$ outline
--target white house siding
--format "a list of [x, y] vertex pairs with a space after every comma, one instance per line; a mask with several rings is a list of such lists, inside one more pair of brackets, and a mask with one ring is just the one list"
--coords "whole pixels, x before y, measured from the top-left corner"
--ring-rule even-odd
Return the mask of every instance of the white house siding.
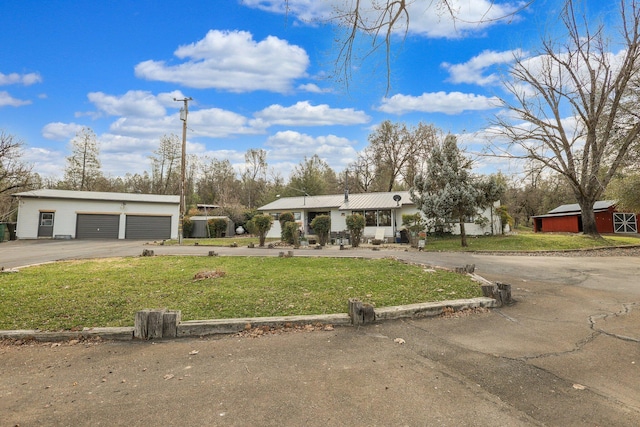
[[349, 214], [343, 211], [333, 210], [330, 212], [331, 224], [331, 232], [338, 232], [343, 231], [347, 229], [346, 218]]
[[[118, 239], [125, 239], [126, 221], [126, 215], [155, 216], [171, 216], [171, 239], [178, 239], [179, 203], [164, 203], [144, 202], [128, 200], [124, 201], [110, 200], [88, 200], [73, 198], [34, 197], [29, 196], [45, 189], [32, 192], [20, 193], [16, 195], [19, 199], [19, 206], [16, 231], [17, 239], [37, 239], [39, 222], [40, 212], [54, 212], [53, 237], [65, 237], [76, 238], [77, 214], [95, 214], [120, 215]], [[150, 195], [133, 195], [127, 194], [127, 199], [138, 196], [142, 198]], [[65, 194], [59, 191], [56, 193]]]

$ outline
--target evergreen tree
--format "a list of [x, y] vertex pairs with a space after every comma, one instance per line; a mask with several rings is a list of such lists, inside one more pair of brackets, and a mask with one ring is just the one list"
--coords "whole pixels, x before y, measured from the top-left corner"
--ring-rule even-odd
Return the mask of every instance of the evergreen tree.
[[85, 191], [92, 191], [102, 176], [101, 165], [99, 158], [99, 144], [95, 134], [91, 128], [84, 127], [81, 131], [77, 132], [75, 137], [71, 140], [71, 150], [72, 154], [66, 158], [67, 165], [64, 174], [64, 181], [61, 186], [67, 189]]
[[471, 174], [471, 161], [465, 157], [458, 147], [456, 137], [452, 135], [448, 135], [442, 144], [435, 145], [427, 162], [426, 171], [415, 178], [415, 186], [411, 190], [411, 198], [418, 208], [435, 224], [449, 224], [457, 221], [460, 227], [461, 243], [463, 247], [468, 246], [466, 236], [465, 226], [466, 218], [476, 216], [479, 209], [488, 206], [498, 199], [504, 188], [494, 179], [483, 180]]

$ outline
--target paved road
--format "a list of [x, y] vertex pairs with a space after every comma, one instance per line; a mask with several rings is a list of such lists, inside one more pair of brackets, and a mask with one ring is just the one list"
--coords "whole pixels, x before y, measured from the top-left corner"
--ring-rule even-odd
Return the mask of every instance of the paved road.
[[[283, 333], [252, 338], [230, 336], [151, 343], [66, 343], [54, 347], [42, 344], [0, 347], [0, 425], [140, 425], [144, 424], [298, 426], [378, 425], [525, 426], [636, 426], [640, 424], [640, 272], [639, 257], [533, 257], [391, 251], [309, 250], [303, 254], [318, 256], [395, 256], [418, 262], [447, 267], [476, 263], [478, 273], [489, 279], [512, 283], [516, 305], [470, 316], [394, 321], [358, 328], [339, 328], [329, 331]], [[0, 245], [0, 265], [11, 267], [54, 259], [91, 256], [139, 255], [145, 247], [141, 242], [70, 242], [39, 243], [12, 242]], [[211, 248], [154, 246], [156, 254], [206, 254]], [[214, 248], [221, 256], [247, 253], [277, 256], [278, 250], [236, 248]], [[393, 342], [402, 337], [404, 344]]]

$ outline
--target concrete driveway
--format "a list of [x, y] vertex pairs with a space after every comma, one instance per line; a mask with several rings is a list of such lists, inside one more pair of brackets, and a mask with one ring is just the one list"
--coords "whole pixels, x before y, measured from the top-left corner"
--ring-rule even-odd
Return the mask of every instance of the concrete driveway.
[[[544, 257], [389, 251], [341, 251], [328, 249], [300, 251], [295, 255], [332, 256], [393, 256], [446, 268], [475, 263], [479, 274], [491, 280], [512, 283], [516, 305], [466, 316], [386, 322], [358, 328], [266, 334], [258, 338], [224, 337], [155, 342], [39, 344], [0, 346], [0, 425], [138, 425], [154, 423], [189, 425], [337, 426], [341, 425], [562, 426], [635, 426], [640, 424], [640, 268], [638, 256]], [[0, 244], [0, 266], [22, 265], [52, 259], [93, 256], [139, 255], [145, 247], [142, 242], [45, 242]], [[235, 248], [213, 248], [220, 256], [250, 254], [277, 256], [278, 250]], [[154, 246], [156, 254], [207, 254], [211, 248]]]

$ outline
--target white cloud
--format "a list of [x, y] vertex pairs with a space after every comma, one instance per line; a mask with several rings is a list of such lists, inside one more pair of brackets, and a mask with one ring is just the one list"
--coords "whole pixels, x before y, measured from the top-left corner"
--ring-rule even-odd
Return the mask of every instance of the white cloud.
[[6, 74], [0, 73], [0, 86], [3, 85], [21, 84], [25, 86], [28, 86], [33, 84], [42, 82], [42, 77], [37, 73], [20, 74], [16, 73]]
[[137, 155], [150, 156], [148, 155], [159, 146], [159, 137], [153, 138], [138, 138], [130, 136], [118, 135], [110, 133], [106, 133], [99, 136], [101, 155], [104, 153], [116, 154]]
[[[516, 19], [513, 15], [523, 4], [519, 1], [511, 1], [498, 2], [494, 0], [448, 0], [451, 7], [451, 12], [443, 6], [441, 1], [419, 1], [407, 2], [407, 9], [410, 15], [408, 33], [433, 38], [457, 38], [480, 32], [488, 27], [506, 20], [501, 18], [508, 18], [512, 21]], [[345, 4], [350, 6], [354, 3], [341, 0], [320, 1], [312, 0], [242, 0], [244, 5], [274, 13], [286, 14], [295, 18], [300, 22], [310, 24], [329, 21], [345, 10]], [[380, 4], [387, 4], [378, 0], [360, 0], [360, 19], [364, 21], [366, 25], [372, 26], [380, 17]], [[395, 32], [405, 32], [402, 19]], [[456, 19], [451, 18], [452, 12]]]
[[[236, 135], [257, 134], [265, 132], [263, 128], [252, 123], [245, 117], [236, 113], [216, 108], [198, 110], [190, 110], [188, 117], [188, 138], [201, 137], [221, 138]], [[178, 112], [162, 117], [139, 117], [133, 116], [121, 117], [110, 125], [110, 132], [117, 135], [141, 137], [158, 138], [164, 134], [180, 134], [182, 130], [182, 124]]]
[[321, 88], [317, 85], [312, 83], [307, 83], [309, 84], [303, 84], [298, 86], [298, 90], [304, 91], [305, 92], [316, 93], [320, 94], [321, 93], [328, 93], [332, 91], [333, 90], [324, 88], [326, 89]]
[[145, 91], [129, 91], [121, 96], [109, 95], [102, 92], [92, 92], [87, 95], [89, 101], [93, 103], [97, 109], [109, 115], [116, 116], [132, 115], [140, 117], [158, 117], [166, 114], [166, 109], [156, 96], [149, 92]]
[[276, 104], [268, 107], [254, 114], [258, 121], [270, 125], [311, 126], [344, 125], [350, 125], [366, 123], [371, 119], [368, 115], [361, 111], [354, 110], [353, 108], [339, 109], [332, 108], [325, 104], [314, 106], [307, 101], [301, 101], [289, 107], [285, 107]]
[[484, 75], [485, 70], [495, 65], [510, 64], [517, 58], [523, 56], [524, 52], [519, 49], [500, 52], [486, 50], [464, 63], [458, 64], [443, 63], [442, 67], [446, 69], [450, 74], [448, 81], [458, 84], [461, 83], [474, 84], [482, 86], [500, 83], [500, 77], [494, 73]]
[[246, 6], [273, 13], [277, 13], [293, 17], [302, 22], [309, 24], [317, 23], [317, 21], [325, 21], [331, 16], [334, 11], [335, 1], [301, 0], [289, 0], [285, 1], [277, 0], [240, 0]]
[[437, 2], [429, 2], [425, 8], [425, 2], [413, 2], [408, 5], [410, 20], [409, 33], [420, 35], [432, 38], [459, 38], [483, 31], [488, 27], [505, 21], [504, 17], [509, 17], [512, 22], [515, 17], [510, 16], [521, 7], [521, 2], [498, 2], [494, 0], [453, 0], [449, 2], [455, 19], [452, 18], [451, 13]]
[[66, 158], [67, 153], [60, 151], [52, 150], [45, 148], [31, 147], [27, 146], [23, 152], [24, 154], [22, 160], [33, 166], [33, 170], [43, 177], [61, 177], [65, 166]]
[[315, 153], [319, 156], [335, 169], [344, 167], [355, 160], [357, 153], [354, 148], [355, 142], [342, 137], [331, 135], [317, 137], [293, 131], [283, 131], [277, 133], [269, 138], [265, 144], [268, 150], [268, 159], [276, 163], [285, 162], [291, 162], [292, 159], [297, 159], [296, 163], [300, 161], [305, 157], [312, 157]]
[[59, 141], [64, 141], [69, 140], [75, 136], [77, 132], [81, 131], [84, 126], [79, 124], [73, 123], [52, 122], [44, 126], [42, 130], [42, 136], [47, 139]]
[[188, 126], [197, 136], [218, 137], [225, 137], [235, 135], [243, 135], [260, 134], [264, 132], [264, 127], [252, 120], [251, 121], [244, 116], [230, 111], [216, 108], [197, 110], [189, 113], [188, 122]]
[[213, 88], [235, 92], [246, 92], [258, 90], [264, 90], [283, 93], [291, 90], [294, 80], [305, 76], [306, 70], [309, 65], [309, 57], [303, 49], [271, 35], [260, 42], [254, 41], [251, 33], [244, 31], [226, 31], [210, 30], [203, 40], [179, 47], [174, 53], [177, 57], [186, 61], [178, 65], [169, 65], [164, 61], [149, 60], [139, 63], [135, 68], [135, 76], [146, 79], [177, 83], [194, 88]]
[[0, 91], [0, 107], [7, 106], [17, 107], [31, 104], [31, 101], [27, 100], [22, 100], [14, 98], [6, 91]]
[[445, 92], [442, 91], [433, 93], [425, 93], [419, 96], [404, 95], [400, 94], [395, 95], [390, 98], [383, 98], [382, 103], [378, 110], [388, 113], [397, 114], [404, 114], [410, 112], [443, 113], [446, 114], [458, 114], [464, 111], [493, 109], [499, 107], [501, 101], [496, 97], [488, 97], [481, 95], [457, 92]]

